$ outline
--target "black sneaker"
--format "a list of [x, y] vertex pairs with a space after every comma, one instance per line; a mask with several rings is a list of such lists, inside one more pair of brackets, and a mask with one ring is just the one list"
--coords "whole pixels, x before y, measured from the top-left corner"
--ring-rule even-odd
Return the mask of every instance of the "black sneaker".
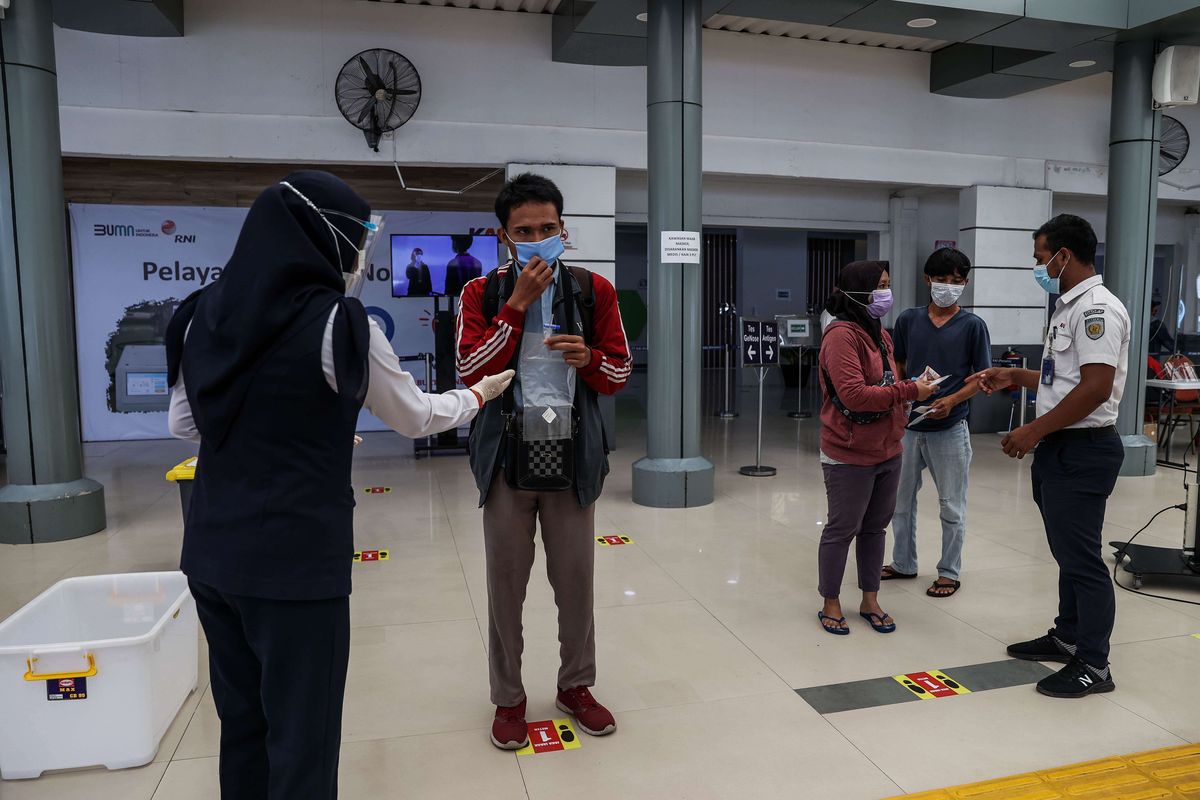
[[1079, 698], [1090, 694], [1110, 692], [1115, 689], [1110, 668], [1106, 667], [1102, 672], [1094, 669], [1078, 659], [1074, 659], [1065, 667], [1058, 672], [1039, 681], [1036, 686], [1037, 691], [1044, 695], [1061, 698]]
[[1071, 662], [1075, 656], [1076, 645], [1064, 643], [1049, 633], [1036, 639], [1007, 646], [1007, 655], [1018, 659], [1034, 661], [1052, 661], [1066, 664]]

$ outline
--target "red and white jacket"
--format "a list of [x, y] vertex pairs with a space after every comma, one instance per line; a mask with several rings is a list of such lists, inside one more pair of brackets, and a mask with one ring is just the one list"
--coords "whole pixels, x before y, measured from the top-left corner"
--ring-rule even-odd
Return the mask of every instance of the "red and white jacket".
[[[456, 340], [457, 351], [456, 366], [463, 382], [469, 386], [483, 378], [504, 371], [513, 361], [521, 342], [525, 315], [502, 303], [494, 319], [484, 319], [483, 304], [487, 276], [483, 276], [467, 283], [461, 294]], [[611, 283], [601, 275], [593, 273], [593, 307], [592, 358], [588, 366], [578, 370], [578, 374], [591, 389], [601, 394], [612, 395], [624, 387], [631, 372], [632, 361], [618, 306], [616, 292]], [[500, 265], [498, 277], [503, 279], [511, 265]]]

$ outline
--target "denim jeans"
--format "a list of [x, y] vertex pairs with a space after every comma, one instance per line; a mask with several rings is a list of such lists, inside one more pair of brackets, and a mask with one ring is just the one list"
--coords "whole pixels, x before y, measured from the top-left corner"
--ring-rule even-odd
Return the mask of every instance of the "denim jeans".
[[896, 509], [892, 522], [894, 538], [892, 569], [910, 575], [918, 572], [916, 541], [917, 496], [922, 484], [922, 472], [928, 467], [938, 493], [942, 534], [942, 555], [937, 568], [939, 577], [958, 580], [961, 568], [961, 557], [965, 534], [968, 476], [972, 450], [967, 420], [963, 420], [949, 429], [929, 432], [905, 431], [903, 443], [904, 449]]

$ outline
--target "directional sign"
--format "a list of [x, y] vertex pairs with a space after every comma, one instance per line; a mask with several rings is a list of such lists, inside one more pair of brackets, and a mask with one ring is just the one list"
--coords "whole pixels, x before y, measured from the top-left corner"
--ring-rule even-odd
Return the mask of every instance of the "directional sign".
[[764, 320], [761, 324], [761, 336], [762, 356], [761, 365], [766, 366], [777, 366], [780, 362], [778, 322]]
[[741, 346], [742, 366], [777, 366], [780, 362], [778, 322], [742, 318], [741, 323]]
[[761, 364], [762, 358], [761, 335], [761, 320], [741, 319], [741, 344], [742, 366], [756, 366]]

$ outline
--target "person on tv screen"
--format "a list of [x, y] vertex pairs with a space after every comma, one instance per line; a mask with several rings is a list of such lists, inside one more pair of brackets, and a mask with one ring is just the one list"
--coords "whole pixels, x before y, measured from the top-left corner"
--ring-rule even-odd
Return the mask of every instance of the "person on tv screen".
[[483, 273], [482, 262], [470, 254], [469, 250], [472, 246], [474, 237], [470, 235], [451, 235], [452, 247], [456, 255], [447, 264], [445, 295], [453, 297], [458, 297], [466, 283], [475, 278], [481, 277]]
[[408, 296], [419, 297], [431, 296], [433, 292], [432, 279], [428, 265], [423, 260], [423, 249], [414, 247], [411, 254], [410, 262], [406, 268], [406, 278], [408, 282]]

